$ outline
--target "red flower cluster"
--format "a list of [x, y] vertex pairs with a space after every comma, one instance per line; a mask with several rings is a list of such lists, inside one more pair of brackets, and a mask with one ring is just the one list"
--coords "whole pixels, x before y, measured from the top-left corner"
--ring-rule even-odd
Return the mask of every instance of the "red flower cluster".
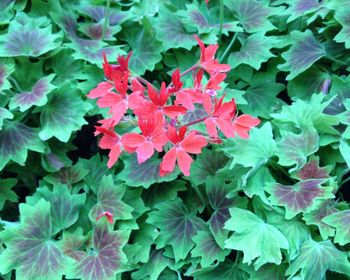
[[[200, 61], [195, 65], [181, 74], [179, 68], [172, 73], [172, 81], [168, 86], [163, 82], [160, 89], [156, 89], [152, 84], [140, 77], [132, 76], [129, 70], [128, 65], [131, 53], [126, 57], [117, 57], [118, 65], [112, 65], [108, 63], [105, 54], [103, 66], [106, 81], [101, 83], [88, 94], [88, 98], [98, 98], [97, 105], [101, 108], [109, 108], [110, 117], [99, 121], [102, 126], [96, 126], [95, 135], [102, 134], [99, 144], [100, 148], [110, 150], [109, 155], [108, 167], [113, 166], [123, 151], [137, 154], [138, 163], [142, 163], [151, 158], [155, 151], [162, 152], [164, 148], [166, 152], [161, 163], [159, 172], [161, 176], [171, 173], [177, 164], [186, 177], [190, 175], [190, 167], [193, 160], [190, 154], [199, 154], [208, 143], [220, 143], [218, 129], [226, 138], [238, 136], [245, 138], [249, 137], [248, 133], [251, 128], [259, 124], [260, 120], [245, 114], [238, 116], [234, 99], [228, 102], [224, 102], [224, 95], [220, 98], [215, 97], [230, 68], [228, 64], [220, 64], [215, 57], [218, 45], [209, 45], [207, 48], [199, 38], [195, 37], [201, 50]], [[126, 114], [136, 117], [139, 132], [130, 132], [120, 136], [115, 132], [115, 128], [122, 119], [126, 119]], [[204, 107], [205, 117], [183, 124], [184, 116], [200, 106]], [[184, 88], [180, 77], [193, 71], [194, 82], [192, 88]], [[190, 130], [189, 126], [203, 121], [207, 130], [207, 136], [195, 130]], [[209, 81], [204, 85], [202, 81], [206, 72]]]

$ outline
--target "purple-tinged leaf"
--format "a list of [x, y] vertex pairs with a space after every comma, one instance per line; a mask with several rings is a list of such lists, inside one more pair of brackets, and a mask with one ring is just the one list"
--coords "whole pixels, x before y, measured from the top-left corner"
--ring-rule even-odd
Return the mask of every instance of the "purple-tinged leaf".
[[346, 101], [350, 99], [350, 75], [346, 78], [333, 75], [332, 77], [332, 81], [331, 88], [329, 94], [331, 97], [335, 96], [332, 100], [330, 104], [324, 109], [324, 113], [326, 113], [332, 115], [336, 115], [342, 113], [347, 114], [349, 118], [347, 119], [349, 120], [347, 124], [350, 124], [350, 115], [349, 110], [345, 106]]
[[[84, 14], [88, 16], [97, 23], [105, 20], [106, 16], [106, 9], [104, 6], [100, 6], [86, 5], [85, 3], [81, 5], [81, 9], [79, 9], [79, 12]], [[109, 17], [108, 20], [109, 25], [113, 26], [118, 25], [119, 25], [125, 21], [128, 17], [128, 13], [120, 11], [114, 8], [110, 8], [108, 12]]]
[[350, 12], [349, 7], [347, 2], [345, 7], [344, 5], [341, 9], [337, 7], [334, 17], [342, 26], [342, 30], [338, 33], [334, 39], [336, 42], [345, 43], [345, 47], [349, 49], [350, 47], [350, 24], [349, 26], [350, 18]]
[[291, 80], [312, 66], [314, 63], [325, 55], [325, 51], [323, 46], [317, 41], [312, 32], [309, 29], [304, 32], [296, 31], [292, 31], [291, 35], [293, 43], [289, 50], [282, 54], [282, 56], [286, 63], [282, 65], [279, 65], [279, 69], [283, 71], [288, 71], [291, 73], [287, 76], [287, 80]]
[[321, 185], [324, 181], [324, 179], [312, 179], [310, 180], [302, 181], [297, 183], [293, 185], [286, 186], [278, 183], [267, 185], [266, 190], [272, 195], [268, 198], [273, 205], [281, 206], [285, 207], [286, 211], [285, 215], [286, 219], [290, 219], [300, 213], [307, 213], [315, 210], [324, 200], [335, 197], [332, 193], [333, 189], [332, 187], [322, 187]]
[[54, 137], [63, 142], [67, 142], [73, 132], [81, 128], [82, 125], [86, 124], [84, 117], [87, 111], [91, 110], [91, 105], [81, 99], [79, 91], [70, 83], [66, 82], [59, 88], [53, 91], [49, 96], [49, 100], [44, 108], [38, 107], [34, 112], [40, 112], [40, 122], [42, 126], [39, 135], [42, 140], [47, 140]]
[[273, 8], [269, 7], [261, 1], [251, 0], [226, 0], [224, 3], [234, 14], [237, 18], [244, 28], [247, 33], [253, 33], [261, 31], [265, 32], [276, 28], [272, 24], [268, 19], [271, 16], [277, 14], [282, 10], [279, 8]]
[[13, 61], [9, 59], [0, 59], [0, 95], [4, 94], [3, 93], [3, 90], [7, 90], [11, 88], [12, 87], [9, 81], [8, 82], [8, 78], [15, 69]]
[[253, 262], [255, 271], [257, 270], [266, 263], [270, 263], [281, 264], [282, 256], [281, 249], [288, 249], [289, 245], [287, 240], [284, 236], [278, 229], [264, 221], [250, 211], [234, 207], [230, 209], [231, 218], [226, 222], [224, 228], [234, 232], [225, 242], [225, 248], [243, 251], [244, 255], [243, 259], [243, 263], [248, 263], [249, 266]]
[[319, 136], [317, 132], [312, 128], [311, 128], [299, 134], [287, 133], [282, 137], [282, 140], [278, 143], [277, 147], [276, 154], [279, 158], [279, 163], [283, 166], [287, 166], [296, 165], [289, 171], [292, 172], [301, 168], [306, 164], [308, 156], [316, 152], [319, 148]]
[[74, 250], [72, 257], [75, 257], [76, 261], [70, 272], [67, 274], [67, 278], [78, 278], [84, 280], [109, 280], [116, 279], [116, 274], [122, 270], [122, 265], [126, 263], [127, 259], [122, 249], [128, 240], [130, 232], [118, 230], [116, 231], [109, 229], [106, 222], [101, 221], [94, 227], [91, 239], [86, 243], [87, 251], [80, 251]]
[[304, 242], [301, 248], [299, 256], [291, 263], [286, 271], [286, 275], [291, 277], [298, 275], [302, 279], [307, 280], [324, 279], [326, 271], [329, 270], [348, 275], [350, 275], [350, 263], [346, 252], [343, 252], [337, 249], [329, 240], [320, 242], [316, 242], [312, 240], [309, 240]]
[[57, 48], [61, 44], [62, 38], [61, 34], [57, 33], [53, 34], [50, 22], [47, 17], [31, 18], [23, 13], [18, 13], [15, 19], [10, 24], [8, 32], [5, 34], [0, 36], [0, 57], [6, 57], [29, 56], [37, 57], [41, 55]]
[[339, 244], [343, 246], [344, 245], [348, 244], [350, 241], [350, 210], [344, 210], [332, 214], [327, 216], [322, 219], [322, 222], [336, 229], [334, 240], [334, 242]]
[[41, 154], [41, 164], [43, 168], [47, 171], [51, 173], [56, 172], [63, 168], [63, 167], [67, 167], [71, 165], [72, 163], [66, 153], [71, 149], [70, 145], [68, 146], [63, 143], [59, 142], [53, 142], [49, 145], [47, 142], [47, 148], [45, 154]]
[[56, 13], [51, 12], [50, 15], [54, 22], [70, 36], [72, 37], [76, 37], [77, 28], [77, 24], [75, 15], [71, 11], [62, 9], [58, 12], [54, 12]]
[[120, 48], [120, 46], [110, 46], [106, 43], [100, 40], [96, 40], [84, 39], [76, 37], [72, 37], [70, 43], [66, 43], [65, 45], [73, 50], [74, 50], [73, 57], [77, 60], [79, 59], [84, 60], [96, 65], [102, 69], [102, 62], [103, 52], [109, 58], [113, 57], [114, 58], [120, 55], [124, 55], [125, 51]]
[[63, 231], [63, 237], [61, 243], [61, 248], [64, 254], [76, 260], [79, 260], [84, 257], [85, 253], [85, 252], [82, 251], [88, 239], [88, 237], [83, 235], [83, 230], [80, 228], [78, 228], [72, 233], [68, 231]]
[[322, 7], [324, 1], [314, 0], [292, 0], [294, 1], [290, 1], [290, 6], [285, 12], [290, 15], [287, 21], [288, 23], [300, 17], [307, 15], [316, 11]]
[[7, 228], [0, 233], [0, 238], [6, 245], [6, 249], [0, 256], [0, 273], [4, 274], [14, 269], [16, 270], [16, 275], [18, 279], [43, 279], [61, 280], [63, 275], [68, 269], [71, 263], [71, 259], [64, 255], [55, 240], [51, 238], [53, 234], [52, 229], [52, 222], [50, 212], [50, 203], [41, 198], [35, 206], [24, 204], [20, 204], [20, 220], [19, 224]]
[[80, 23], [79, 26], [79, 31], [80, 31], [90, 38], [96, 40], [100, 40], [102, 39], [110, 41], [114, 41], [116, 38], [113, 36], [121, 30], [121, 28], [119, 25], [111, 27], [109, 26], [106, 27], [105, 34], [104, 31], [104, 22], [102, 21], [98, 23]]
[[92, 221], [95, 221], [99, 215], [105, 212], [110, 212], [113, 216], [113, 220], [125, 220], [130, 219], [133, 217], [131, 213], [133, 208], [128, 205], [121, 200], [125, 192], [125, 185], [118, 185], [113, 182], [113, 178], [110, 174], [109, 176], [104, 176], [101, 180], [100, 186], [99, 186], [97, 194], [97, 201], [95, 206], [91, 208], [89, 216]]
[[52, 191], [47, 187], [41, 187], [37, 189], [33, 196], [26, 198], [27, 204], [34, 205], [42, 198], [43, 198], [50, 203], [51, 207], [52, 229], [52, 233], [55, 234], [63, 230], [68, 228], [76, 222], [78, 218], [80, 209], [84, 205], [86, 198], [86, 194], [72, 194], [67, 185], [56, 184]]
[[200, 263], [202, 268], [208, 267], [214, 262], [223, 262], [225, 258], [230, 252], [230, 250], [223, 249], [219, 246], [215, 240], [211, 232], [207, 231], [198, 231], [196, 235], [193, 237], [193, 241], [197, 244], [191, 252], [191, 257], [201, 257]]
[[269, 51], [274, 46], [275, 42], [273, 38], [265, 36], [265, 32], [260, 32], [252, 34], [248, 37], [238, 52], [231, 52], [228, 62], [234, 70], [238, 65], [245, 64], [250, 66], [257, 70], [261, 68], [262, 63], [267, 62], [271, 58], [276, 56]]
[[129, 186], [133, 187], [137, 187], [141, 186], [146, 189], [150, 187], [153, 183], [169, 182], [175, 180], [179, 173], [179, 171], [176, 167], [175, 171], [165, 176], [159, 176], [159, 168], [161, 160], [157, 158], [153, 157], [141, 164], [139, 164], [135, 155], [123, 155], [122, 160], [123, 158], [124, 168], [118, 175], [118, 179], [122, 180]]
[[182, 259], [186, 258], [188, 254], [195, 244], [192, 239], [199, 230], [203, 230], [206, 228], [203, 220], [195, 216], [195, 213], [188, 212], [188, 210], [180, 198], [176, 198], [175, 200], [162, 202], [154, 207], [158, 210], [150, 212], [147, 222], [159, 228], [160, 234], [156, 241], [157, 247], [161, 248], [167, 245], [171, 245], [173, 249], [175, 260], [177, 262]]
[[23, 166], [27, 158], [28, 150], [39, 152], [43, 152], [44, 148], [43, 144], [39, 139], [37, 132], [34, 128], [29, 127], [19, 122], [6, 120], [0, 133], [0, 170], [2, 170], [7, 163], [11, 160]]
[[324, 241], [330, 237], [334, 236], [336, 230], [322, 221], [323, 218], [334, 213], [338, 211], [338, 209], [334, 206], [336, 206], [335, 202], [332, 200], [327, 200], [321, 204], [317, 209], [311, 212], [307, 213], [305, 213], [303, 219], [304, 219], [306, 224], [309, 225], [316, 225], [318, 228], [321, 236]]
[[44, 177], [44, 180], [49, 183], [53, 185], [60, 184], [65, 184], [69, 186], [71, 186], [76, 183], [84, 179], [84, 178], [89, 172], [89, 170], [85, 168], [79, 163], [78, 163], [73, 166], [63, 168], [59, 171], [54, 173], [52, 173]]
[[0, 108], [0, 131], [1, 131], [3, 124], [4, 120], [7, 119], [11, 119], [13, 118], [13, 114], [8, 110], [5, 108]]
[[232, 184], [225, 184], [224, 179], [219, 179], [215, 177], [208, 177], [206, 180], [206, 192], [210, 205], [213, 210], [213, 212], [208, 222], [210, 230], [218, 245], [223, 248], [224, 246], [224, 241], [227, 239], [228, 231], [223, 228], [225, 223], [230, 217], [229, 208], [236, 206], [240, 206], [245, 207], [243, 199], [242, 202], [238, 200], [238, 197], [234, 198], [227, 198], [227, 196], [232, 190]]
[[23, 92], [17, 94], [11, 98], [9, 106], [11, 110], [18, 107], [21, 112], [23, 112], [33, 106], [44, 106], [47, 102], [47, 94], [57, 87], [50, 83], [56, 75], [52, 74], [37, 81], [33, 87], [31, 91], [27, 91]]
[[314, 158], [310, 159], [308, 163], [306, 163], [298, 172], [296, 176], [302, 180], [315, 179], [323, 178], [325, 179], [330, 177], [329, 174], [331, 170], [331, 166], [324, 167], [320, 167], [319, 164], [319, 157], [312, 157]]
[[0, 179], [0, 211], [4, 209], [3, 208], [5, 204], [6, 201], [15, 202], [19, 201], [18, 200], [18, 197], [16, 193], [14, 191], [10, 190], [16, 185], [17, 181], [16, 179], [10, 178], [8, 179]]

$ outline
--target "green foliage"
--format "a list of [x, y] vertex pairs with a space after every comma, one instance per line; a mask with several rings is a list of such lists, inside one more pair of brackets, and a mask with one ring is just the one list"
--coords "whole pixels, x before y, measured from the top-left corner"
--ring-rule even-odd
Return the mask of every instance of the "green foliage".
[[[0, 3], [0, 278], [25, 280], [68, 279], [104, 280], [108, 279], [165, 280], [191, 279], [200, 280], [260, 280], [264, 279], [317, 280], [349, 279], [350, 275], [350, 217], [349, 202], [350, 132], [350, 12], [349, 0], [208, 0], [170, 0], [158, 1], [148, 0], [108, 1], [100, 0], [50, 1], [34, 0], [5, 0]], [[149, 161], [139, 165], [135, 156], [125, 153], [111, 169], [107, 168], [107, 155], [96, 147], [100, 136], [94, 137], [94, 126], [108, 114], [85, 97], [104, 78], [102, 66], [104, 52], [110, 63], [115, 64], [117, 56], [132, 52], [129, 64], [132, 76], [140, 75], [159, 87], [162, 80], [170, 84], [172, 72], [177, 68], [182, 72], [199, 61], [200, 53], [195, 34], [206, 44], [218, 44], [217, 57], [220, 63], [229, 64], [231, 69], [226, 80], [217, 91], [219, 96], [225, 93], [225, 102], [235, 98], [238, 105], [238, 115], [249, 114], [260, 119], [262, 123], [251, 131], [248, 139], [232, 138], [211, 144], [193, 159], [189, 177], [182, 176], [178, 169], [164, 177], [158, 175], [163, 153], [155, 153]], [[188, 123], [206, 115], [205, 111], [196, 108], [181, 118]], [[130, 116], [118, 124], [118, 131], [130, 132], [134, 117]], [[180, 78], [186, 87], [192, 86], [189, 74]], [[203, 131], [203, 127], [196, 123], [194, 130]]]

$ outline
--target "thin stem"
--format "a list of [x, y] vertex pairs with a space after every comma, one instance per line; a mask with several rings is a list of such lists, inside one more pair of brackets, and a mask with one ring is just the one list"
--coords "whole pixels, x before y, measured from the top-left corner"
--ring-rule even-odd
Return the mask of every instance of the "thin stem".
[[9, 76], [8, 78], [11, 82], [12, 81], [16, 88], [18, 92], [23, 92], [21, 88], [16, 80], [17, 79], [12, 78], [14, 77]]
[[241, 251], [237, 251], [235, 260], [234, 264], [237, 265], [239, 260], [241, 257]]
[[236, 32], [232, 38], [229, 44], [226, 48], [224, 52], [220, 58], [219, 60], [221, 64], [224, 61], [227, 55], [234, 43], [238, 35], [238, 32]]
[[224, 22], [224, 9], [223, 0], [220, 0], [220, 20], [219, 35], [219, 45], [221, 44], [222, 38], [223, 20]]
[[106, 0], [105, 16], [103, 30], [102, 38], [105, 38], [107, 31], [107, 27], [109, 23], [109, 19], [110, 5], [110, 0]]
[[345, 185], [346, 183], [350, 181], [350, 175], [348, 178], [341, 182], [341, 186]]
[[181, 126], [187, 126], [187, 127], [198, 123], [202, 122], [208, 118], [209, 116], [209, 115], [196, 120], [183, 125]]
[[198, 64], [196, 64], [192, 66], [186, 70], [184, 72], [180, 73], [180, 77], [184, 76], [192, 71], [197, 69], [198, 68]]

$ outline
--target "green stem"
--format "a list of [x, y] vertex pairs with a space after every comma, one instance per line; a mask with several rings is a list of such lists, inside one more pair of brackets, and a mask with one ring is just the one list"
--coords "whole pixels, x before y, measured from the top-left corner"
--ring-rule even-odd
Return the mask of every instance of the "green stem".
[[341, 182], [341, 186], [345, 185], [346, 183], [350, 181], [350, 175], [348, 178]]
[[107, 27], [109, 23], [109, 19], [110, 5], [110, 0], [106, 0], [105, 17], [103, 29], [102, 39], [104, 39], [106, 35], [107, 31]]
[[221, 43], [222, 37], [222, 33], [224, 18], [224, 9], [223, 0], [220, 0], [220, 20], [219, 35], [219, 46]]
[[226, 48], [224, 52], [220, 58], [219, 60], [221, 64], [224, 61], [227, 55], [234, 43], [238, 35], [238, 32], [236, 32], [232, 38], [229, 44]]
[[241, 251], [237, 251], [235, 260], [234, 264], [237, 265], [239, 260], [241, 257]]
[[23, 92], [21, 88], [16, 80], [17, 79], [12, 78], [14, 77], [9, 76], [8, 79], [8, 80], [12, 81], [12, 82], [16, 88], [18, 92], [19, 93]]

